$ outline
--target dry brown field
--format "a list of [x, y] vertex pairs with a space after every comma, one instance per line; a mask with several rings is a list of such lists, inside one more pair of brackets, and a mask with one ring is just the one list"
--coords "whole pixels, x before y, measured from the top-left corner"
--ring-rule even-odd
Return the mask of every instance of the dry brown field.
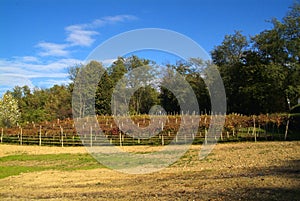
[[[181, 159], [164, 170], [148, 174], [127, 174], [101, 167], [88, 169], [77, 169], [69, 171], [50, 169], [17, 174], [0, 179], [0, 200], [128, 200], [256, 200], [300, 200], [300, 141], [291, 142], [249, 142], [217, 144], [214, 150], [203, 160], [198, 159], [200, 145], [193, 145]], [[71, 157], [77, 154], [87, 155], [85, 147], [59, 147], [4, 145], [0, 144], [0, 158], [18, 155], [30, 155], [65, 154], [69, 153]], [[0, 167], [35, 166], [47, 164], [47, 160], [43, 161], [33, 160], [29, 161], [0, 161]], [[125, 147], [126, 151], [136, 152], [145, 151], [153, 151], [161, 147], [155, 147], [137, 146], [133, 147]]]

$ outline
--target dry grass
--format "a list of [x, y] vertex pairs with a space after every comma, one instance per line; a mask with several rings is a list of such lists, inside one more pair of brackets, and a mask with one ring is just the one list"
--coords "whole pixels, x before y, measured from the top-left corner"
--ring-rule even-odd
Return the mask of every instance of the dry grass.
[[[130, 175], [103, 168], [88, 170], [64, 171], [55, 171], [51, 170], [28, 173], [8, 177], [0, 180], [0, 200], [300, 200], [300, 142], [264, 142], [248, 143], [236, 143], [218, 144], [213, 151], [206, 159], [199, 161], [198, 154], [201, 146], [192, 146], [188, 153], [176, 163], [160, 172], [141, 175]], [[86, 153], [85, 149], [81, 147], [72, 148], [19, 146], [7, 145], [0, 145], [0, 156], [11, 155], [23, 153], [29, 154], [76, 153]], [[128, 147], [126, 151], [151, 151], [160, 147]]]
[[49, 154], [59, 154], [68, 153], [72, 154], [79, 153], [87, 153], [85, 147], [57, 147], [37, 146], [29, 146], [9, 145], [0, 145], [0, 157], [11, 155], [24, 154], [34, 155]]

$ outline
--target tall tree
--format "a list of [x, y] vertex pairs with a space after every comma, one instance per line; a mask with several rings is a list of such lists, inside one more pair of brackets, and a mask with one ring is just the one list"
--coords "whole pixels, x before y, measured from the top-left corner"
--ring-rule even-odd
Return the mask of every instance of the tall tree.
[[20, 115], [19, 109], [18, 108], [18, 104], [17, 100], [13, 97], [11, 93], [8, 93], [4, 94], [2, 99], [0, 99], [0, 126], [11, 127], [11, 126], [15, 126], [19, 119]]
[[[120, 101], [124, 103], [124, 108], [118, 108], [125, 111], [126, 107], [129, 107], [130, 113], [149, 113], [148, 109], [153, 105], [157, 104], [158, 100], [158, 94], [155, 88], [157, 84], [155, 79], [156, 75], [156, 68], [155, 63], [151, 61], [146, 59], [142, 59], [134, 55], [127, 58], [120, 57], [113, 64], [109, 69], [111, 79], [114, 87], [113, 91], [116, 96], [114, 101]], [[119, 103], [118, 105], [120, 107], [122, 106]], [[116, 109], [114, 111], [116, 114]]]
[[243, 58], [243, 54], [246, 50], [248, 46], [248, 42], [246, 37], [242, 35], [240, 31], [234, 31], [236, 32], [232, 35], [225, 35], [225, 37], [221, 45], [215, 47], [213, 51], [211, 53], [213, 60], [215, 64], [221, 67], [225, 65], [230, 65], [238, 63], [240, 63], [242, 58]]
[[300, 93], [299, 72], [299, 40], [300, 30], [299, 25], [300, 19], [299, 8], [299, 4], [295, 4], [285, 18], [282, 23], [276, 19], [272, 19], [273, 28], [269, 30], [265, 30], [251, 38], [251, 47], [248, 47], [248, 43], [245, 37], [238, 32], [236, 32], [231, 36], [226, 35], [221, 45], [216, 47], [212, 52], [213, 61], [218, 65], [223, 79], [226, 90], [228, 106], [229, 112], [238, 112], [247, 114], [275, 112], [287, 111], [287, 103], [286, 98], [292, 99], [292, 102], [295, 102]]
[[71, 92], [69, 88], [63, 85], [59, 86], [60, 85], [55, 85], [49, 89], [45, 90], [47, 98], [47, 102], [45, 104], [45, 110], [47, 114], [50, 114], [52, 120], [53, 119], [55, 118], [64, 119], [72, 116], [71, 99]]
[[[191, 87], [198, 101], [199, 111], [206, 112], [210, 111], [210, 100], [206, 84], [205, 85], [204, 81], [201, 76], [203, 68], [199, 70], [199, 64], [203, 62], [194, 58], [189, 62], [179, 61], [174, 65], [167, 64], [164, 77], [162, 78], [160, 90], [161, 92], [160, 97], [161, 103], [167, 112], [175, 113], [179, 113], [181, 109], [178, 103], [178, 98], [181, 98], [181, 100], [185, 100], [186, 104], [191, 104], [187, 102], [191, 99], [185, 95], [190, 94], [184, 90], [188, 90], [181, 87], [180, 83], [172, 83], [176, 76], [182, 76], [188, 83]], [[181, 94], [181, 97], [175, 97], [171, 90], [168, 89], [164, 86], [172, 86], [173, 93]], [[178, 93], [181, 91], [183, 93]], [[187, 110], [183, 112], [188, 112]]]
[[107, 71], [105, 71], [102, 76], [99, 82], [96, 90], [95, 99], [95, 105], [96, 113], [99, 115], [111, 114], [111, 99], [113, 88], [113, 82], [111, 78], [108, 74]]
[[72, 95], [72, 104], [73, 114], [75, 114], [75, 117], [83, 117], [95, 114], [95, 92], [96, 92], [101, 75], [105, 72], [105, 70], [101, 63], [100, 63], [96, 61], [90, 61], [89, 63], [81, 67], [78, 72], [74, 83], [74, 87]]
[[[285, 96], [286, 98], [290, 99], [292, 104], [296, 104], [297, 99], [300, 95], [300, 83], [299, 79], [300, 75], [300, 3], [295, 3], [290, 9], [290, 10], [283, 19], [282, 22], [276, 19], [272, 19], [273, 28], [270, 30], [266, 30], [257, 35], [253, 39], [253, 45], [256, 50], [261, 58], [262, 62], [273, 65], [280, 65], [284, 72], [286, 76], [284, 87], [284, 92], [282, 92], [281, 96]], [[287, 108], [287, 104], [285, 100], [285, 104], [281, 103]]]
[[176, 70], [175, 72], [171, 65], [167, 65], [167, 69], [165, 70], [165, 74], [162, 79], [161, 81], [160, 88], [160, 102], [163, 108], [169, 113], [180, 113], [180, 107], [177, 99], [175, 96], [168, 87], [164, 87], [167, 86], [177, 86], [172, 84], [172, 81], [176, 73]]

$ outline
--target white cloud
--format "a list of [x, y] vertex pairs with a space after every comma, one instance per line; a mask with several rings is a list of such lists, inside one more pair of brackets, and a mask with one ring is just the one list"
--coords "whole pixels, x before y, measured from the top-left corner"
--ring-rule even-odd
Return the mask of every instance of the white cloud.
[[117, 60], [118, 59], [104, 59], [106, 60], [102, 60], [101, 63], [105, 66], [111, 65], [113, 62]]
[[0, 59], [0, 96], [6, 91], [13, 88], [15, 86], [22, 86], [26, 85], [33, 89], [34, 86], [41, 87], [50, 87], [56, 84], [65, 84], [69, 83], [68, 78], [67, 68], [84, 62], [76, 59], [62, 59], [47, 63], [44, 63], [41, 61], [36, 60], [32, 62], [23, 60], [18, 57], [16, 57], [10, 60], [6, 59]]
[[[30, 79], [25, 77], [21, 75], [16, 75], [12, 74], [12, 75], [3, 74], [1, 73], [0, 76], [0, 99], [3, 95], [3, 94], [9, 90], [11, 90], [16, 86], [22, 86], [26, 85], [30, 87], [31, 88], [35, 87], [34, 86]], [[0, 71], [1, 72], [1, 70]]]
[[38, 54], [41, 56], [67, 56], [69, 55], [69, 51], [65, 49], [69, 46], [66, 44], [60, 44], [45, 42], [41, 42], [37, 44], [37, 47], [41, 48], [43, 50]]
[[95, 29], [108, 25], [127, 21], [136, 20], [137, 17], [130, 15], [118, 15], [114, 16], [108, 16], [98, 19], [94, 20], [90, 23], [80, 24], [76, 24], [65, 27], [66, 35], [67, 33], [66, 39], [66, 43], [62, 44], [47, 42], [41, 42], [36, 45], [42, 50], [39, 54], [41, 56], [48, 56], [65, 57], [70, 55], [70, 50], [67, 49], [75, 46], [88, 47], [92, 45], [95, 41], [94, 37], [100, 33]]
[[38, 84], [40, 86], [47, 86], [45, 87], [49, 86], [58, 85], [63, 85], [61, 84], [66, 85], [68, 84], [72, 81], [68, 79], [49, 79], [47, 80], [39, 81]]
[[16, 82], [17, 83], [18, 83], [17, 85], [21, 86], [27, 85], [31, 87], [33, 87], [33, 85], [29, 78], [25, 77], [20, 74], [13, 74], [9, 75], [5, 74], [1, 74], [0, 77], [0, 86], [4, 86], [4, 88], [12, 87], [16, 86]]
[[[81, 24], [76, 24], [65, 27], [66, 35], [65, 43], [58, 44], [60, 43], [44, 42], [46, 41], [39, 42], [36, 46], [40, 51], [37, 57], [28, 55], [26, 56], [16, 56], [9, 59], [0, 59], [0, 95], [18, 85], [21, 86], [27, 85], [31, 88], [35, 86], [40, 87], [50, 87], [56, 84], [65, 84], [69, 83], [67, 69], [69, 67], [83, 63], [83, 61], [77, 59], [69, 58], [71, 56], [71, 52], [77, 47], [89, 47], [96, 41], [95, 36], [99, 34], [99, 28], [106, 26], [138, 19], [137, 17], [130, 15], [117, 15], [115, 16], [108, 16], [94, 20], [89, 23]], [[108, 59], [101, 62], [105, 65], [111, 64], [116, 59]]]
[[25, 56], [21, 59], [23, 59], [23, 61], [28, 62], [38, 62], [38, 58], [33, 56]]
[[66, 40], [72, 44], [69, 45], [76, 46], [88, 46], [92, 45], [95, 40], [93, 37], [94, 36], [99, 34], [99, 32], [93, 30], [106, 25], [120, 22], [128, 21], [138, 19], [134, 16], [130, 15], [117, 15], [115, 16], [109, 16], [98, 19], [95, 20], [90, 23], [82, 24], [77, 24], [69, 26], [68, 25], [65, 29], [68, 35]]
[[22, 57], [16, 56], [14, 57], [13, 58], [13, 59], [18, 60], [24, 62], [37, 62], [40, 60], [36, 57], [32, 56], [24, 56]]
[[103, 20], [104, 21], [108, 23], [114, 23], [127, 21], [136, 20], [137, 18], [136, 16], [130, 15], [118, 15], [114, 16], [109, 16], [102, 18]]
[[82, 60], [74, 59], [69, 58], [71, 59], [61, 59], [54, 61], [50, 61], [47, 63], [41, 61], [39, 62], [26, 62], [15, 59], [0, 59], [0, 71], [2, 75], [4, 73], [21, 74], [25, 76], [34, 77], [37, 73], [41, 73], [46, 75], [48, 76], [52, 76], [48, 73], [52, 73], [64, 71], [69, 67], [79, 64], [84, 62]]
[[94, 37], [93, 36], [98, 34], [98, 32], [89, 30], [84, 30], [81, 26], [73, 25], [71, 26], [66, 27], [66, 31], [68, 32], [68, 36], [66, 40], [72, 44], [69, 45], [76, 46], [89, 46], [96, 40], [92, 38]]

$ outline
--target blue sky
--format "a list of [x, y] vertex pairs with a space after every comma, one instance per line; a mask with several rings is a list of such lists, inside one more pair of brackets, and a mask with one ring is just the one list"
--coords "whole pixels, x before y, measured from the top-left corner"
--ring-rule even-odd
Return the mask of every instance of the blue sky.
[[[52, 86], [56, 84], [65, 84], [69, 82], [67, 68], [76, 64], [82, 63], [92, 50], [107, 39], [123, 32], [143, 28], [160, 28], [172, 30], [188, 36], [199, 44], [208, 52], [221, 43], [226, 34], [231, 34], [236, 30], [241, 30], [243, 34], [248, 36], [257, 34], [263, 30], [271, 28], [271, 24], [265, 21], [275, 17], [281, 20], [288, 10], [288, 7], [293, 4], [293, 0], [197, 0], [172, 1], [144, 0], [121, 0], [117, 1], [109, 0], [0, 0], [0, 28], [1, 32], [0, 43], [0, 95], [17, 85], [43, 88]], [[164, 55], [156, 57], [159, 62], [169, 62], [169, 58], [163, 59]]]

